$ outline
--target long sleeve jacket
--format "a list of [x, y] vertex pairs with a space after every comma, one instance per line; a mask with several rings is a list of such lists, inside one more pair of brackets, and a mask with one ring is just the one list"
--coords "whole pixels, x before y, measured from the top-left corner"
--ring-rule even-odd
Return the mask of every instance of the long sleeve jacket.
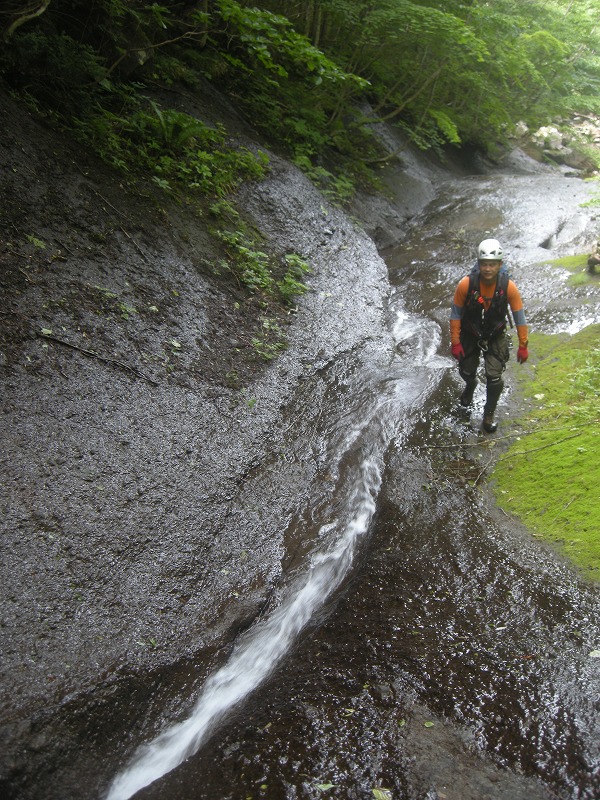
[[[453, 345], [460, 342], [461, 328], [469, 293], [470, 277], [466, 276], [459, 281], [455, 291], [450, 318], [450, 331], [451, 341]], [[509, 279], [506, 295], [515, 323], [520, 347], [526, 347], [528, 343], [528, 328], [522, 301], [520, 294], [514, 282]], [[488, 287], [480, 280], [479, 291], [485, 311], [489, 310], [496, 288], [496, 283]]]

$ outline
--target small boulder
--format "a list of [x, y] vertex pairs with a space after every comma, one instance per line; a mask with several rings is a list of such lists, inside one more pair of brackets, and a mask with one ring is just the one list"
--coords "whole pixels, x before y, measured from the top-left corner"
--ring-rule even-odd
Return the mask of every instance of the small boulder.
[[589, 256], [587, 262], [587, 266], [589, 274], [596, 274], [597, 267], [600, 265], [600, 242], [597, 242], [592, 252]]

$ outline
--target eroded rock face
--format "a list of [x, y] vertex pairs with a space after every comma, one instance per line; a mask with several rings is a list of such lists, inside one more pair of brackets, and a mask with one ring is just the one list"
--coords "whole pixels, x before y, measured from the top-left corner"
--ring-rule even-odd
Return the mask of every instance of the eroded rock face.
[[597, 158], [594, 154], [600, 147], [600, 118], [592, 115], [588, 117], [576, 117], [567, 125], [559, 127], [552, 125], [544, 126], [532, 133], [524, 123], [518, 123], [515, 127], [515, 137], [532, 157], [546, 161], [551, 164], [562, 165], [590, 176], [597, 174]]
[[[278, 253], [297, 252], [311, 264], [310, 290], [287, 317], [287, 350], [269, 366], [254, 357], [257, 306], [205, 268], [218, 254], [205, 222], [157, 196], [148, 203], [122, 185], [119, 177], [3, 98], [0, 106], [4, 135], [0, 141], [2, 171], [0, 365], [3, 374], [2, 523], [2, 638], [3, 770], [16, 786], [36, 774], [37, 788], [78, 751], [79, 738], [95, 742], [94, 761], [111, 752], [111, 705], [118, 694], [130, 696], [131, 717], [118, 724], [136, 726], [135, 705], [151, 703], [148, 715], [179, 714], [178, 700], [161, 683], [162, 669], [176, 665], [182, 685], [201, 681], [243, 630], [268, 606], [297, 562], [296, 552], [311, 545], [289, 531], [290, 522], [307, 507], [313, 485], [330, 480], [314, 428], [325, 407], [344, 419], [343, 373], [329, 384], [321, 376], [334, 364], [356, 371], [392, 350], [385, 314], [389, 275], [377, 249], [397, 241], [405, 223], [435, 195], [442, 172], [406, 153], [390, 179], [397, 194], [389, 200], [362, 197], [355, 204], [366, 230], [329, 204], [294, 167], [273, 156], [271, 176], [261, 184], [244, 186], [238, 202]], [[236, 135], [253, 137], [238, 118]], [[220, 106], [211, 96], [211, 117], [217, 120]], [[91, 729], [100, 718], [106, 727], [101, 736]], [[455, 206], [451, 201], [439, 211], [444, 220]]]
[[[3, 541], [2, 631], [4, 720], [10, 727], [43, 709], [46, 713], [79, 694], [193, 654], [215, 652], [254, 617], [281, 577], [286, 524], [304, 500], [319, 466], [308, 436], [312, 410], [306, 407], [292, 435], [288, 419], [308, 376], [349, 350], [364, 359], [372, 342], [387, 336], [383, 308], [388, 285], [386, 268], [371, 238], [339, 211], [331, 207], [296, 169], [273, 156], [271, 176], [262, 184], [245, 186], [240, 201], [277, 252], [297, 252], [311, 263], [310, 290], [287, 319], [288, 351], [271, 366], [257, 358], [252, 342], [258, 306], [202, 267], [217, 256], [207, 223], [158, 197], [149, 202], [128, 190], [111, 170], [33, 119], [6, 97], [0, 107], [4, 133], [0, 146], [4, 203], [0, 223], [3, 235], [2, 266], [1, 366], [3, 381], [2, 517]], [[274, 455], [294, 451], [294, 463], [282, 472]], [[6, 735], [18, 750], [14, 727]]]

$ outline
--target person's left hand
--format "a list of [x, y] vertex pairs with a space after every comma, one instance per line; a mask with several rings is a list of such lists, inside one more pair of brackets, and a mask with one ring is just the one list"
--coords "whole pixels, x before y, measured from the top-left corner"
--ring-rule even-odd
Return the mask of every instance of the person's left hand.
[[517, 353], [517, 361], [521, 364], [527, 361], [528, 357], [528, 351], [527, 347], [519, 346]]

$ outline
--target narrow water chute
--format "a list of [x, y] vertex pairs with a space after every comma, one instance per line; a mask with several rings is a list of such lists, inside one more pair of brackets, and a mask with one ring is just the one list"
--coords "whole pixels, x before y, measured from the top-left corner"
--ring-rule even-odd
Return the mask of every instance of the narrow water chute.
[[197, 751], [209, 734], [228, 711], [262, 683], [289, 649], [293, 641], [314, 614], [340, 583], [351, 565], [358, 539], [367, 531], [375, 509], [374, 499], [380, 486], [380, 468], [369, 460], [361, 465], [361, 482], [355, 495], [354, 514], [346, 526], [342, 536], [332, 550], [315, 556], [310, 570], [282, 605], [266, 620], [250, 631], [225, 665], [209, 678], [189, 718], [164, 731], [152, 742], [140, 748], [129, 766], [115, 778], [109, 790], [106, 800], [127, 800], [143, 788], [168, 773]]

